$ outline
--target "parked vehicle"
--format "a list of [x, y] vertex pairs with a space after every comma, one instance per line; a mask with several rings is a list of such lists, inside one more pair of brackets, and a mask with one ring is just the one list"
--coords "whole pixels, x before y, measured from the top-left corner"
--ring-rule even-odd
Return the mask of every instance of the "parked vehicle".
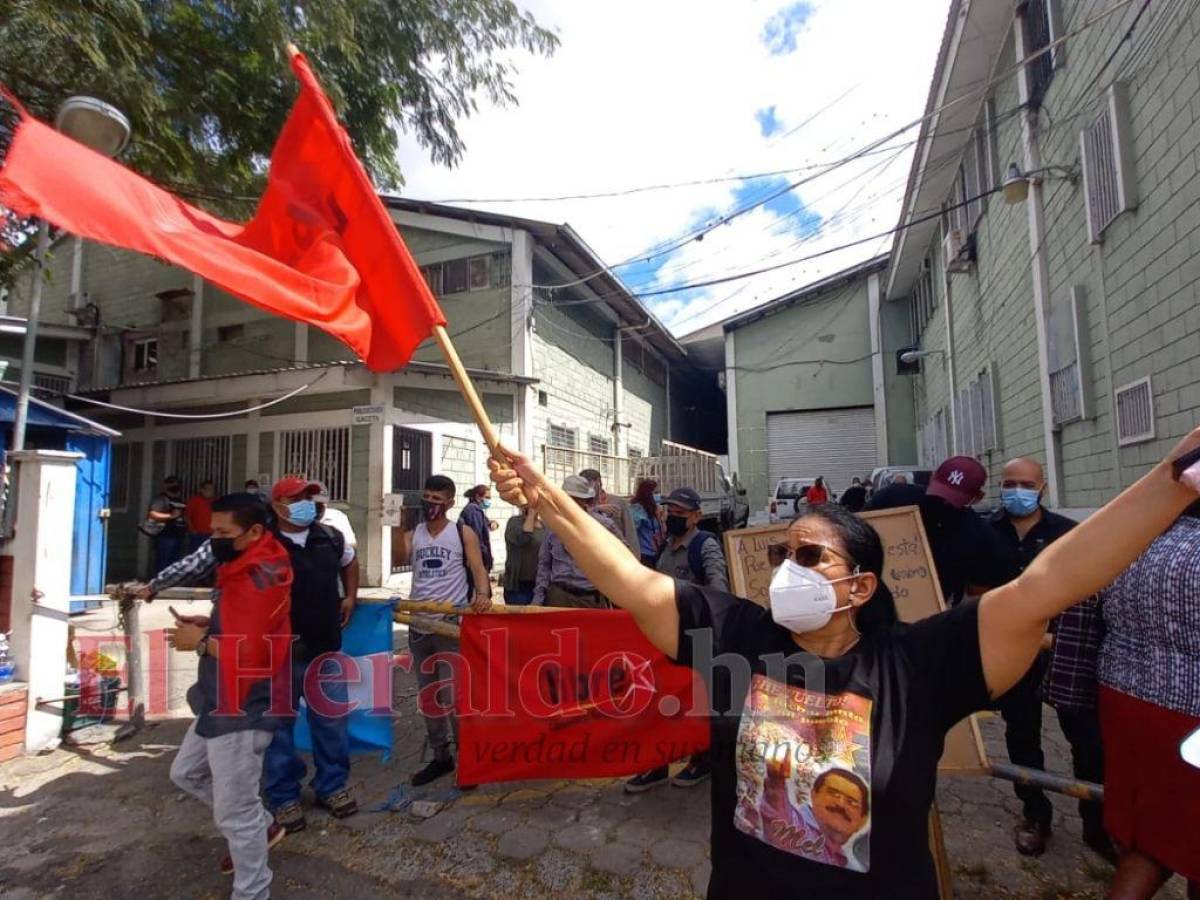
[[[764, 514], [755, 515], [756, 521], [774, 524], [789, 520], [799, 511], [799, 505], [806, 501], [808, 492], [816, 481], [816, 477], [788, 477], [779, 479]], [[839, 495], [826, 479], [825, 486], [830, 502], [835, 502]]]
[[932, 474], [931, 470], [918, 468], [914, 466], [887, 466], [874, 469], [871, 476], [872, 491], [877, 491], [886, 486], [895, 482], [897, 476], [903, 476], [907, 483], [923, 486], [928, 486]]

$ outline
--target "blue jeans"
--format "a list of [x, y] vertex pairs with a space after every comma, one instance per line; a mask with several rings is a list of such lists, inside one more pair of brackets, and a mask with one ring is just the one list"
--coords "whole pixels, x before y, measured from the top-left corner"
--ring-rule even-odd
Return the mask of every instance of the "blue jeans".
[[[311, 784], [317, 796], [322, 799], [345, 788], [350, 770], [348, 724], [348, 716], [329, 717], [320, 715], [310, 705], [307, 709], [307, 720], [311, 737], [316, 772]], [[296, 751], [293, 731], [294, 723], [290, 722], [276, 730], [265, 755], [264, 772], [264, 790], [269, 808], [274, 811], [288, 803], [299, 800], [302, 780], [307, 773], [307, 765]], [[343, 704], [347, 701], [348, 691], [346, 682], [324, 682], [321, 687], [328, 701]], [[292, 660], [293, 698], [303, 696], [304, 677], [310, 663]], [[324, 670], [332, 674], [337, 671], [336, 663], [327, 659]]]
[[182, 558], [184, 546], [184, 535], [160, 533], [155, 539], [155, 575], [159, 574], [163, 569]]

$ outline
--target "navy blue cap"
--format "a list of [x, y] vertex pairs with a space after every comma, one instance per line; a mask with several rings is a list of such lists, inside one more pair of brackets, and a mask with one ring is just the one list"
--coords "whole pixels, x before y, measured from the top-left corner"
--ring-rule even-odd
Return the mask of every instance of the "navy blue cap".
[[701, 498], [698, 492], [690, 487], [681, 487], [674, 490], [661, 502], [665, 505], [674, 505], [690, 511], [701, 510]]

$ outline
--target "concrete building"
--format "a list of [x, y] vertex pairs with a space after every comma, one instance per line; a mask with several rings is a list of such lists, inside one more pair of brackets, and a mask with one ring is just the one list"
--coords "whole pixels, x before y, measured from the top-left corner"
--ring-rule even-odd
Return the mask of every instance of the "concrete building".
[[[248, 477], [267, 485], [286, 472], [323, 480], [358, 532], [366, 584], [379, 584], [393, 571], [392, 544], [401, 530], [390, 523], [412, 520], [421, 483], [431, 471], [449, 474], [462, 489], [487, 480], [487, 451], [432, 341], [423, 345], [404, 371], [369, 373], [342, 344], [316, 329], [266, 314], [184, 271], [135, 254], [92, 243], [61, 240], [54, 246], [41, 314], [47, 336], [68, 328], [58, 360], [72, 392], [90, 401], [193, 418], [169, 418], [69, 401], [122, 434], [113, 447], [109, 579], [146, 574], [152, 548], [136, 529], [165, 474], [178, 474], [189, 486], [211, 477], [221, 491], [240, 488]], [[713, 449], [725, 418], [721, 403], [706, 403], [707, 416], [695, 409], [694, 373], [681, 347], [623, 286], [570, 227], [388, 197], [385, 203], [446, 312], [451, 334], [504, 441], [542, 461], [550, 447], [559, 464], [611, 468], [630, 456], [653, 454], [667, 437]], [[19, 317], [27, 306], [28, 280], [9, 297], [10, 312]], [[298, 394], [259, 411], [212, 417], [276, 400], [294, 391]], [[385, 497], [402, 493], [405, 507], [385, 509]], [[510, 512], [498, 503], [491, 515], [502, 523]], [[492, 541], [498, 560], [504, 556], [501, 534]]]
[[1200, 417], [1200, 23], [1190, 2], [1115, 5], [1098, 0], [1030, 0], [1024, 3], [954, 0], [942, 44], [886, 279], [885, 300], [910, 308], [912, 342], [931, 352], [913, 380], [921, 460], [929, 464], [953, 451], [978, 456], [994, 478], [1007, 458], [1028, 454], [1046, 463], [1050, 505], [1083, 511], [1097, 507], [1156, 463]]
[[729, 456], [732, 469], [737, 472], [752, 510], [764, 507], [780, 477], [824, 477], [836, 493], [848, 487], [853, 476], [866, 477], [877, 465], [914, 463], [915, 457], [911, 380], [897, 375], [894, 364], [896, 351], [909, 342], [907, 303], [881, 304], [887, 257], [878, 257], [681, 338], [694, 360], [720, 373], [725, 389]]

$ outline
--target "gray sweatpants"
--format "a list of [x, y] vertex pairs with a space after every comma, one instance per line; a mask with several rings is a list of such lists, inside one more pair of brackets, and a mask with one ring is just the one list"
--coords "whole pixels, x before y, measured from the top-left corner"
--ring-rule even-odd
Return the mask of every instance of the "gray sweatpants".
[[[449, 661], [441, 659], [425, 664], [432, 657], [441, 653], [458, 655], [460, 651], [459, 639], [451, 637], [409, 630], [409, 645], [420, 691], [419, 698], [430, 697], [429, 703], [436, 703], [439, 712], [435, 715], [428, 715], [421, 710], [426, 725], [430, 747], [435, 759], [447, 760], [451, 758], [451, 730], [453, 734], [454, 745], [457, 746], [457, 719], [453, 712], [455, 700], [453, 679], [454, 675], [453, 667]], [[436, 691], [426, 689], [435, 684], [440, 684]], [[423, 705], [418, 699], [418, 709]]]
[[269, 897], [272, 874], [268, 864], [267, 830], [273, 820], [260, 800], [260, 786], [265, 752], [272, 739], [272, 733], [264, 730], [245, 730], [207, 739], [196, 734], [193, 720], [172, 764], [170, 778], [179, 788], [199, 799], [212, 809], [215, 824], [226, 840], [235, 868], [232, 895], [233, 900], [264, 900]]

